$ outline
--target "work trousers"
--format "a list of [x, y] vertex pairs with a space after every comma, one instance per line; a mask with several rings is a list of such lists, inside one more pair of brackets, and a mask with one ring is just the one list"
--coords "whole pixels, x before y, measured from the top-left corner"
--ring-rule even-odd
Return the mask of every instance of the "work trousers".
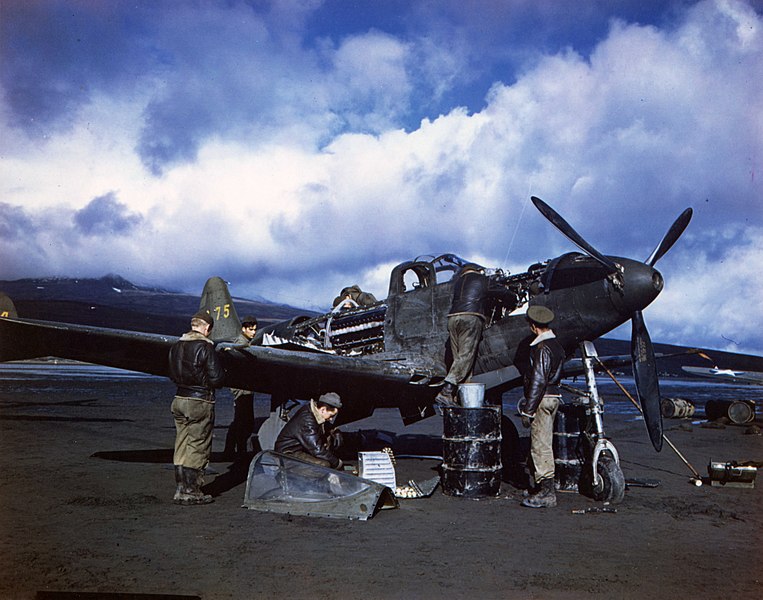
[[531, 444], [531, 455], [533, 466], [533, 476], [536, 484], [540, 483], [543, 479], [554, 478], [555, 468], [553, 450], [553, 433], [555, 416], [560, 403], [560, 395], [546, 395], [542, 399], [533, 419], [530, 432]]
[[176, 434], [173, 464], [189, 468], [203, 470], [208, 465], [211, 453], [212, 436], [215, 416], [215, 403], [204, 399], [175, 396], [171, 406], [171, 411], [175, 420]]
[[481, 339], [485, 321], [477, 315], [465, 314], [448, 316], [448, 330], [450, 337], [450, 345], [453, 357], [453, 362], [444, 381], [457, 385], [467, 379], [471, 374]]
[[234, 397], [234, 417], [229, 427], [226, 438], [225, 451], [229, 454], [236, 452], [240, 454], [245, 454], [248, 450], [248, 441], [253, 432], [254, 426], [253, 393], [240, 390], [232, 390]]

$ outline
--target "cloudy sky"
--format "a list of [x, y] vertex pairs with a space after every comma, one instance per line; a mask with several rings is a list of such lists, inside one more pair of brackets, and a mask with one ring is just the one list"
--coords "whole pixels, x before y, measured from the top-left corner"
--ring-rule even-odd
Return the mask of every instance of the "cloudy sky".
[[419, 255], [452, 252], [487, 265], [520, 272], [532, 263], [576, 249], [532, 207], [530, 194], [545, 199], [603, 254], [646, 259], [674, 219], [689, 205], [696, 213], [685, 235], [659, 264], [667, 289], [644, 313], [654, 341], [763, 354], [763, 4], [757, 0], [588, 0], [260, 0], [190, 1], [1, 0], [0, 11], [0, 279], [49, 276], [97, 277], [114, 272], [136, 283], [197, 293], [211, 274], [228, 279], [234, 296], [265, 298], [302, 307], [326, 307], [341, 287], [354, 283], [384, 298], [391, 266]]

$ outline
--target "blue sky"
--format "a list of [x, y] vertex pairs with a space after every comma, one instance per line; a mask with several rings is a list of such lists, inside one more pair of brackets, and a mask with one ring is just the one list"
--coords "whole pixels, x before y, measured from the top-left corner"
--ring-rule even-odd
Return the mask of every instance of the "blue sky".
[[656, 1], [449, 0], [125, 2], [2, 0], [0, 8], [0, 279], [49, 276], [91, 277], [115, 272], [137, 283], [198, 293], [209, 275], [224, 276], [237, 297], [262, 297], [303, 307], [326, 307], [340, 288], [355, 283], [384, 298], [391, 266], [418, 255], [453, 252], [487, 265], [521, 272], [534, 262], [576, 249], [529, 204], [530, 194], [544, 198], [604, 254], [646, 259], [674, 219], [689, 205], [696, 211], [688, 231], [659, 265], [667, 289], [644, 313], [654, 341], [763, 354], [763, 51], [763, 3], [750, 0]]

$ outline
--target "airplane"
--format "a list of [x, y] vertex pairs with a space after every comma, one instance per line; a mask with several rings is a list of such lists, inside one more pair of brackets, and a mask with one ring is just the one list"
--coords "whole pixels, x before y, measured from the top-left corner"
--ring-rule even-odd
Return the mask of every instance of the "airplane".
[[[451, 301], [454, 275], [467, 261], [451, 253], [437, 256], [422, 256], [399, 264], [391, 271], [388, 297], [369, 306], [338, 307], [322, 315], [302, 315], [260, 330], [251, 346], [236, 346], [233, 341], [240, 330], [240, 322], [224, 279], [213, 277], [206, 282], [199, 305], [216, 319], [211, 336], [226, 370], [226, 386], [270, 394], [272, 410], [293, 399], [307, 400], [327, 391], [339, 392], [343, 402], [342, 423], [368, 417], [376, 407], [397, 407], [406, 424], [435, 414], [432, 402], [447, 373], [449, 355], [447, 316]], [[584, 252], [571, 252], [531, 265], [524, 273], [511, 274], [499, 269], [486, 270], [490, 279], [512, 292], [512, 299], [492, 303], [471, 380], [485, 385], [486, 396], [496, 399], [505, 391], [522, 384], [532, 337], [525, 316], [528, 306], [545, 305], [556, 313], [553, 330], [569, 357], [581, 343], [597, 339], [630, 319], [632, 323], [631, 355], [637, 392], [649, 436], [656, 451], [662, 448], [662, 419], [655, 356], [642, 312], [663, 290], [663, 277], [653, 266], [676, 242], [691, 220], [692, 208], [687, 208], [675, 221], [646, 261], [603, 255], [580, 236], [555, 210], [534, 195], [531, 200], [545, 218]], [[164, 376], [168, 376], [167, 355], [174, 336], [19, 318], [9, 299], [0, 299], [0, 340], [0, 362], [53, 356]], [[562, 376], [581, 374], [580, 363], [569, 362]]]
[[681, 366], [683, 370], [691, 375], [708, 378], [727, 383], [738, 383], [756, 385], [763, 385], [763, 372], [726, 369], [715, 367], [710, 368], [687, 366]]

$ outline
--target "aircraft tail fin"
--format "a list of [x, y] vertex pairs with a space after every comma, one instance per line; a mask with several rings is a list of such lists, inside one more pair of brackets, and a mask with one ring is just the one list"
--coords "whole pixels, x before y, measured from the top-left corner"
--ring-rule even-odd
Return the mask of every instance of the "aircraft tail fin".
[[8, 295], [0, 291], [0, 317], [15, 318], [19, 318], [14, 304]]
[[[0, 362], [35, 358], [45, 355], [41, 344], [25, 335], [19, 334], [17, 322], [2, 320], [0, 324]], [[17, 319], [18, 315], [14, 303], [5, 293], [0, 292], [0, 318]]]
[[202, 293], [200, 304], [200, 310], [208, 312], [214, 318], [214, 325], [210, 336], [213, 341], [234, 341], [241, 331], [241, 324], [225, 281], [219, 277], [213, 277], [207, 280]]

